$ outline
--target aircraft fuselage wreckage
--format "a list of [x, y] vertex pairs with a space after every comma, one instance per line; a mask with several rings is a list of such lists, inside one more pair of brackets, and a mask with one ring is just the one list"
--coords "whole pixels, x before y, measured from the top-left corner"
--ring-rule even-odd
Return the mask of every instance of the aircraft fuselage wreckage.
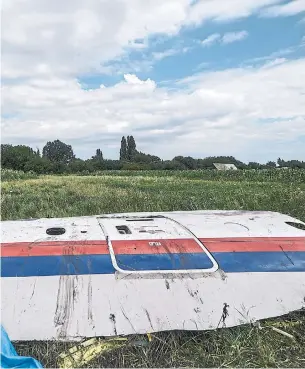
[[109, 214], [96, 216], [49, 219], [35, 219], [2, 222], [1, 270], [2, 296], [2, 323], [12, 340], [77, 340], [85, 337], [139, 334], [171, 330], [206, 330], [239, 325], [270, 317], [279, 316], [305, 307], [305, 223], [288, 216], [273, 212], [251, 211], [189, 211], [181, 212]]

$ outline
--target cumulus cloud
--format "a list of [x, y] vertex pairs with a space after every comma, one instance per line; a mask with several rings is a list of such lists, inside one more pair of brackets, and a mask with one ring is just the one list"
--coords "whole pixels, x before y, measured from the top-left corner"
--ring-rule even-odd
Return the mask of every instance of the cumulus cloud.
[[92, 71], [111, 72], [111, 68], [105, 68], [105, 62], [121, 57], [128, 49], [144, 49], [147, 45], [147, 39], [152, 35], [176, 35], [183, 26], [195, 25], [207, 20], [213, 20], [218, 21], [246, 17], [268, 5], [277, 4], [282, 0], [237, 0], [233, 2], [220, 0], [200, 0], [196, 2], [189, 0], [156, 0], [152, 1], [132, 0], [116, 0], [106, 1], [92, 0], [85, 2], [78, 0], [68, 0], [63, 2], [44, 0], [23, 1], [19, 0], [4, 0], [2, 7], [2, 78], [16, 78], [40, 74], [59, 73], [73, 75]]
[[[166, 157], [178, 154], [192, 155], [219, 154], [225, 152], [231, 154], [241, 154], [252, 142], [259, 143], [266, 141], [295, 140], [304, 133], [304, 82], [305, 58], [296, 61], [276, 60], [265, 67], [229, 69], [225, 71], [200, 73], [170, 87], [162, 86], [151, 79], [140, 79], [138, 71], [143, 65], [137, 60], [132, 62], [133, 66], [120, 71], [121, 80], [113, 86], [87, 90], [79, 83], [78, 76], [91, 72], [116, 73], [122, 59], [132, 50], [143, 51], [150, 45], [151, 37], [156, 35], [169, 36], [178, 34], [182, 27], [195, 26], [207, 20], [218, 22], [241, 18], [257, 13], [268, 7], [284, 5], [282, 0], [236, 0], [232, 1], [216, 0], [156, 0], [152, 1], [134, 0], [89, 1], [69, 0], [63, 2], [44, 0], [5, 0], [2, 6], [2, 141], [11, 143], [42, 144], [48, 140], [57, 138], [73, 143], [75, 150], [87, 156], [103, 141], [113, 147], [120, 142], [120, 135], [133, 133], [142, 145], [141, 149]], [[152, 55], [153, 60], [159, 60], [176, 52], [186, 52], [182, 45], [179, 49], [169, 49]], [[229, 36], [215, 34], [206, 44], [217, 42], [225, 43]]]
[[[234, 153], [240, 156], [252, 143], [261, 144], [268, 141], [268, 149], [280, 141], [296, 140], [305, 133], [305, 58], [294, 61], [276, 61], [267, 68], [241, 68], [215, 72], [205, 72], [181, 81], [173, 91], [160, 87], [150, 79], [142, 80], [135, 75], [125, 75], [122, 81], [111, 87], [102, 87], [94, 90], [83, 90], [77, 80], [71, 78], [61, 79], [55, 77], [34, 79], [29, 83], [8, 85], [4, 87], [3, 94], [4, 115], [12, 117], [3, 119], [2, 136], [7, 142], [44, 142], [48, 139], [58, 138], [73, 141], [76, 151], [81, 149], [85, 143], [96, 145], [103, 138], [109, 138], [112, 145], [115, 138], [118, 144], [121, 135], [132, 132], [142, 145], [142, 148], [166, 158], [177, 153], [200, 155], [207, 154]], [[18, 115], [12, 118], [17, 111]]]
[[79, 0], [70, 0], [62, 2], [51, 2], [47, 0], [33, 0], [29, 1], [11, 0], [5, 0], [2, 9], [2, 78], [16, 78], [41, 74], [67, 74], [71, 75], [93, 71], [107, 71], [104, 66], [105, 62], [112, 60], [121, 56], [128, 50], [145, 48], [147, 39], [150, 35], [157, 34], [173, 35], [179, 31], [187, 15], [187, 10], [190, 5], [191, 0], [169, 0], [165, 2], [161, 0], [145, 2], [138, 0], [115, 0], [107, 1], [91, 0], [85, 3]]

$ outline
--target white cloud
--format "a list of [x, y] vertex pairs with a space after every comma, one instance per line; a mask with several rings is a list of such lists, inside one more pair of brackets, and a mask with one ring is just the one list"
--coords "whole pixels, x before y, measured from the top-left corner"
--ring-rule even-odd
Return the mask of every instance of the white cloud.
[[284, 58], [278, 58], [270, 61], [269, 61], [262, 66], [262, 68], [270, 68], [275, 66], [286, 62], [288, 60]]
[[305, 0], [293, 0], [289, 2], [284, 4], [272, 6], [262, 10], [262, 15], [271, 17], [284, 16], [290, 16], [298, 14], [298, 13], [305, 12]]
[[175, 47], [177, 48], [172, 48], [162, 51], [158, 52], [154, 52], [152, 53], [152, 57], [153, 59], [158, 61], [168, 57], [171, 56], [181, 53], [185, 53], [189, 51], [190, 49], [190, 47]]
[[234, 42], [243, 40], [248, 37], [248, 32], [246, 31], [241, 31], [239, 32], [231, 32], [225, 33], [223, 37], [222, 38], [222, 42], [225, 44], [233, 43]]
[[174, 47], [166, 49], [156, 52], [143, 52], [137, 59], [133, 58], [122, 58], [116, 62], [113, 62], [107, 67], [109, 71], [118, 75], [123, 75], [127, 73], [133, 73], [148, 72], [152, 70], [155, 63], [169, 57], [174, 56], [178, 54], [183, 54], [189, 52], [194, 46], [187, 46], [179, 45]]
[[229, 44], [234, 42], [241, 41], [248, 37], [248, 32], [244, 30], [243, 31], [235, 32], [228, 32], [223, 35], [223, 36], [218, 33], [215, 33], [210, 35], [206, 38], [199, 43], [204, 47], [208, 47], [214, 44], [218, 43], [225, 44]]
[[[158, 86], [152, 79], [142, 80], [136, 76], [145, 63], [147, 70], [151, 67], [152, 60], [129, 60], [127, 56], [131, 49], [141, 52], [149, 46], [151, 36], [158, 35], [165, 37], [178, 34], [182, 27], [195, 26], [207, 20], [219, 22], [246, 17], [259, 12], [268, 7], [284, 5], [282, 0], [198, 0], [156, 0], [152, 1], [134, 0], [90, 0], [86, 2], [79, 0], [54, 1], [44, 0], [4, 0], [2, 7], [2, 66], [2, 140], [14, 143], [21, 142], [31, 144], [57, 138], [67, 141], [72, 140], [77, 153], [87, 147], [99, 145], [102, 138], [109, 138], [110, 145], [122, 134], [134, 133], [141, 140], [143, 147], [164, 157], [174, 154], [218, 153], [222, 150], [241, 153], [249, 143], [275, 139], [292, 140], [304, 133], [304, 59], [295, 62], [281, 61], [259, 69], [243, 68], [217, 72], [206, 72], [193, 77], [172, 89]], [[83, 90], [76, 76], [96, 71], [121, 74], [122, 81], [111, 87], [102, 86], [95, 90]], [[183, 46], [151, 55], [153, 60], [159, 60], [176, 52], [188, 52]], [[212, 42], [224, 43], [228, 36], [215, 34]], [[125, 55], [129, 65], [118, 72]], [[272, 119], [273, 123], [267, 122], [261, 127], [257, 122], [263, 119]]]
[[69, 0], [64, 2], [41, 0], [22, 1], [18, 0], [4, 0], [2, 12], [2, 77], [14, 78], [37, 75], [36, 73], [73, 75], [98, 70], [105, 71], [104, 63], [122, 55], [126, 49], [143, 49], [147, 44], [147, 37], [154, 34], [172, 35], [179, 31], [186, 17], [191, 0], [169, 0], [165, 2], [161, 0], [149, 1], [144, 4], [142, 0], [116, 0], [106, 1], [92, 0], [85, 2], [78, 0]]
[[154, 81], [148, 79], [144, 81], [134, 75], [125, 75], [124, 80], [111, 87], [103, 87], [93, 90], [83, 90], [76, 80], [69, 78], [62, 79], [55, 77], [33, 79], [28, 83], [6, 85], [3, 89], [3, 113], [7, 116], [18, 115], [13, 118], [2, 119], [2, 138], [7, 142], [43, 143], [50, 139], [58, 138], [73, 143], [76, 152], [81, 152], [86, 144], [88, 148], [87, 156], [100, 144], [102, 139], [109, 140], [109, 145], [113, 145], [113, 140], [119, 144], [121, 134], [133, 133], [140, 144], [139, 148], [159, 155], [166, 158], [179, 154], [203, 156], [222, 153], [236, 155], [244, 158], [249, 147], [262, 145], [262, 149], [250, 153], [249, 160], [265, 159], [272, 151], [275, 156], [280, 154], [280, 148], [276, 151], [277, 145], [281, 144], [281, 148], [285, 147], [285, 152], [295, 157], [301, 155], [301, 147], [297, 153], [297, 144], [290, 145], [288, 150], [286, 142], [298, 140], [305, 132], [305, 58], [300, 60], [275, 62], [267, 68], [241, 68], [215, 72], [200, 73], [180, 82], [176, 90], [171, 91], [164, 87], [158, 87]]
[[104, 67], [105, 62], [112, 60], [121, 56], [126, 50], [133, 49], [141, 50], [147, 46], [147, 39], [153, 34], [166, 35], [173, 35], [178, 33], [183, 26], [195, 25], [207, 20], [212, 20], [216, 21], [241, 18], [253, 14], [265, 6], [279, 3], [282, 0], [236, 0], [232, 1], [216, 0], [202, 0], [195, 2], [191, 0], [156, 0], [152, 1], [134, 0], [112, 0], [106, 1], [92, 0], [85, 2], [78, 0], [57, 1], [41, 0], [24, 1], [20, 0], [4, 0], [2, 7], [2, 78], [14, 78], [44, 74], [57, 74], [72, 75], [97, 71], [112, 73], [113, 69]]
[[201, 41], [201, 45], [205, 47], [206, 46], [210, 46], [215, 43], [221, 38], [220, 34], [216, 33], [209, 35], [208, 37]]
[[[262, 57], [251, 58], [246, 61], [242, 64], [250, 66], [257, 65], [257, 63], [266, 62], [265, 66], [269, 64], [277, 63], [278, 61], [287, 60], [284, 56], [287, 56], [297, 52], [301, 50], [305, 47], [305, 43], [302, 41], [300, 44], [292, 46], [287, 48], [281, 49], [271, 53], [272, 54], [261, 56]], [[292, 57], [289, 58], [292, 59]]]
[[186, 22], [189, 24], [199, 24], [206, 20], [224, 21], [242, 18], [247, 17], [265, 7], [282, 2], [284, 0], [236, 0], [232, 1], [216, 0], [199, 0], [189, 9], [188, 16]]

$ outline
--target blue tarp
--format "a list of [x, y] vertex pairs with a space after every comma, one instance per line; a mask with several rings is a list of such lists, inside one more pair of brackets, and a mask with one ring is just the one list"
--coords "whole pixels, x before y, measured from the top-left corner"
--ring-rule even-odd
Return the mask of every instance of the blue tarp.
[[5, 330], [1, 325], [1, 368], [43, 368], [41, 364], [36, 360], [34, 358], [28, 357], [19, 356], [16, 351], [9, 338]]

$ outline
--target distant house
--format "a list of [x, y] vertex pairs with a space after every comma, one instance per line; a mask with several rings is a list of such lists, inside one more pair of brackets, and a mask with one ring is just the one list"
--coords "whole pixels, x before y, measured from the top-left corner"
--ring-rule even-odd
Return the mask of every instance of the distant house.
[[218, 170], [223, 170], [221, 171], [228, 170], [237, 170], [237, 167], [233, 164], [229, 164], [217, 163], [213, 163], [214, 167]]

